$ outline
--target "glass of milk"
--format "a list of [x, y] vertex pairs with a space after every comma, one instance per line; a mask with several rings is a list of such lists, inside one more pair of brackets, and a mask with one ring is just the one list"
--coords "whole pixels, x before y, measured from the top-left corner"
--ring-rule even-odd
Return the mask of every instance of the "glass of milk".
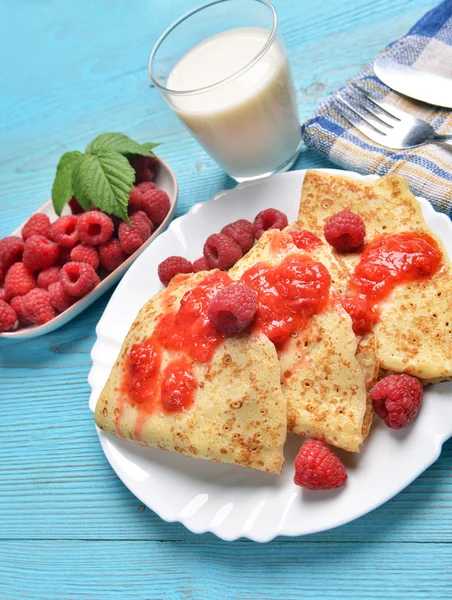
[[289, 169], [297, 158], [301, 138], [296, 96], [284, 44], [278, 28], [278, 20], [274, 7], [266, 0], [216, 0], [195, 9], [183, 16], [164, 32], [154, 47], [149, 60], [149, 72], [152, 82], [161, 92], [169, 105], [211, 157], [235, 180], [242, 181], [256, 179]]

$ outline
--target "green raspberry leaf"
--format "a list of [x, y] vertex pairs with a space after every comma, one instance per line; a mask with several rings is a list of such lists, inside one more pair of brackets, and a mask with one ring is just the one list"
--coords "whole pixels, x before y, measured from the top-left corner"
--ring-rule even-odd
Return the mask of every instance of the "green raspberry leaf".
[[141, 144], [141, 146], [149, 151], [152, 156], [155, 156], [155, 154], [151, 151], [158, 146], [160, 146], [160, 143], [148, 142]]
[[86, 147], [86, 154], [98, 154], [107, 151], [114, 151], [123, 154], [149, 156], [151, 148], [148, 148], [134, 141], [126, 135], [118, 132], [111, 133], [105, 133], [98, 136]]
[[64, 207], [69, 201], [74, 194], [72, 184], [72, 177], [74, 169], [83, 155], [80, 151], [74, 151], [65, 153], [61, 158], [58, 164], [56, 173], [52, 188], [52, 200], [55, 211], [60, 216]]
[[130, 165], [127, 159], [117, 152], [106, 150], [98, 153], [84, 155], [83, 160], [77, 163], [73, 175], [73, 187], [77, 199], [94, 206], [107, 213], [118, 217], [128, 222], [127, 210], [130, 192], [135, 178], [135, 171]]

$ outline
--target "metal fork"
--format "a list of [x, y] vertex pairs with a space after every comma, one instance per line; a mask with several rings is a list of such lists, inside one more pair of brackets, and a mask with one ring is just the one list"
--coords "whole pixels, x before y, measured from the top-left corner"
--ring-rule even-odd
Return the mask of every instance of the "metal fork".
[[[345, 119], [371, 140], [389, 148], [398, 149], [412, 148], [428, 143], [444, 143], [452, 146], [452, 135], [438, 135], [430, 124], [398, 108], [383, 100], [377, 100], [373, 98], [359, 86], [355, 86], [366, 100], [366, 103], [343, 92], [337, 99], [336, 109], [341, 115]], [[342, 108], [339, 104], [345, 105], [346, 109]]]

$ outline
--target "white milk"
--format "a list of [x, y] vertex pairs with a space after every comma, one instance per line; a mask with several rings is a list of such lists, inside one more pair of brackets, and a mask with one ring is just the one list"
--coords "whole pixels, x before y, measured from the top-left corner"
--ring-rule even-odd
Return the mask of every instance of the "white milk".
[[[287, 163], [296, 153], [300, 140], [300, 127], [294, 89], [284, 49], [276, 41], [254, 65], [229, 80], [210, 89], [187, 95], [171, 95], [167, 98], [175, 112], [197, 138], [206, 151], [232, 176], [239, 179], [258, 176], [275, 170]], [[217, 83], [236, 73], [256, 56], [265, 44], [270, 32], [260, 28], [237, 28], [211, 37], [195, 46], [176, 63], [169, 75], [166, 85], [168, 89], [180, 91], [195, 90]]]

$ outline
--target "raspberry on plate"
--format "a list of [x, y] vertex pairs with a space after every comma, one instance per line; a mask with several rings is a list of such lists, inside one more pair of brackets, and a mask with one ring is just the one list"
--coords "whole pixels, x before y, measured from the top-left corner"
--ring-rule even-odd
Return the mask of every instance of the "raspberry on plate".
[[127, 254], [132, 254], [149, 238], [151, 231], [151, 227], [145, 220], [146, 215], [140, 211], [131, 215], [130, 220], [131, 224], [130, 225], [124, 222], [119, 225], [118, 236], [122, 250]]
[[81, 213], [85, 212], [83, 208], [78, 202], [74, 195], [69, 202], [69, 206], [73, 215], [81, 214]]
[[227, 235], [221, 234], [212, 234], [207, 239], [204, 245], [203, 252], [207, 262], [210, 268], [216, 268], [222, 270], [226, 270], [233, 266], [242, 256], [242, 251], [239, 245]]
[[257, 293], [243, 283], [234, 283], [218, 292], [211, 300], [208, 309], [208, 317], [212, 324], [220, 331], [228, 335], [241, 332], [251, 323], [255, 315], [257, 308]]
[[98, 210], [92, 210], [81, 214], [78, 218], [76, 228], [79, 240], [86, 245], [93, 246], [99, 245], [108, 241], [113, 236], [114, 227], [112, 219], [106, 214]]
[[12, 265], [8, 271], [5, 280], [5, 291], [8, 299], [18, 296], [23, 296], [36, 287], [36, 280], [31, 270], [26, 267], [23, 263], [19, 262]]
[[52, 239], [61, 246], [71, 248], [75, 246], [78, 242], [78, 235], [76, 229], [78, 217], [74, 215], [66, 215], [58, 218], [52, 225]]
[[36, 325], [41, 325], [51, 320], [57, 315], [50, 303], [50, 297], [48, 291], [40, 288], [35, 288], [22, 297], [22, 305], [21, 309], [25, 320], [30, 323]]
[[17, 320], [17, 316], [15, 311], [5, 300], [0, 300], [0, 333], [11, 331], [15, 327]]
[[60, 274], [60, 282], [65, 292], [69, 295], [78, 298], [84, 296], [97, 286], [101, 280], [91, 265], [83, 262], [67, 262], [62, 268]]
[[348, 210], [343, 210], [328, 218], [324, 225], [324, 235], [327, 242], [339, 252], [351, 252], [355, 251], [363, 245], [366, 233], [364, 221], [359, 215]]
[[158, 275], [161, 282], [166, 287], [175, 275], [181, 273], [193, 273], [193, 267], [192, 263], [183, 257], [179, 256], [170, 256], [158, 265]]
[[98, 251], [95, 246], [88, 246], [84, 244], [79, 244], [71, 250], [70, 257], [72, 261], [77, 262], [83, 262], [91, 265], [94, 269], [98, 268], [100, 263]]
[[21, 232], [24, 240], [26, 240], [33, 235], [42, 235], [47, 238], [51, 239], [51, 224], [50, 220], [48, 216], [42, 213], [36, 213], [30, 217], [23, 227]]
[[52, 283], [48, 288], [50, 303], [55, 310], [59, 313], [64, 312], [68, 308], [74, 303], [76, 299], [65, 292], [60, 282]]
[[254, 239], [253, 224], [249, 221], [245, 219], [240, 219], [229, 224], [222, 228], [220, 233], [228, 236], [236, 242], [240, 247], [244, 255], [250, 250], [254, 243]]
[[35, 271], [49, 267], [55, 264], [59, 257], [59, 247], [56, 243], [41, 235], [34, 235], [26, 240], [23, 256], [23, 262], [28, 269]]
[[10, 299], [10, 305], [14, 310], [21, 325], [31, 325], [33, 324], [27, 317], [23, 310], [23, 296], [18, 296]]
[[118, 239], [112, 238], [107, 242], [99, 246], [99, 255], [100, 261], [103, 267], [108, 271], [114, 271], [118, 267], [125, 261], [127, 257], [126, 253], [122, 250], [121, 245]]
[[344, 466], [340, 459], [328, 448], [324, 442], [314, 439], [309, 439], [305, 441], [295, 459], [294, 464], [295, 470], [294, 483], [299, 486], [312, 490], [326, 490], [341, 487], [346, 481], [348, 477]]
[[419, 412], [421, 403], [423, 396], [423, 387], [419, 380], [415, 377], [405, 374], [397, 374], [384, 377], [372, 388], [370, 393], [375, 411], [380, 416], [387, 426], [393, 429], [400, 429], [412, 422]]
[[142, 196], [143, 200], [142, 209], [153, 223], [156, 225], [160, 225], [164, 220], [170, 209], [170, 200], [166, 192], [157, 188], [152, 188], [142, 192]]
[[259, 212], [254, 221], [253, 226], [254, 235], [257, 240], [261, 237], [264, 232], [270, 229], [276, 229], [283, 230], [288, 224], [288, 220], [286, 215], [280, 211], [274, 208], [269, 208]]
[[198, 272], [206, 270], [210, 270], [210, 268], [205, 257], [203, 256], [194, 261], [193, 264], [193, 270], [194, 272]]
[[37, 286], [44, 289], [48, 289], [50, 285], [58, 281], [59, 281], [59, 276], [61, 268], [58, 266], [53, 266], [42, 270], [38, 275], [37, 280]]
[[15, 236], [8, 236], [0, 240], [0, 262], [5, 270], [9, 268], [13, 263], [22, 261], [23, 254], [24, 248], [24, 242], [21, 237]]
[[136, 155], [129, 158], [129, 162], [135, 171], [135, 180], [137, 183], [144, 182], [150, 182], [154, 178], [155, 174], [158, 164], [158, 158], [150, 156], [149, 157]]
[[378, 319], [378, 315], [374, 313], [365, 300], [358, 297], [347, 296], [340, 299], [343, 307], [350, 316], [352, 320], [352, 326], [353, 330], [356, 335], [363, 335], [371, 331], [374, 325]]
[[131, 191], [129, 197], [128, 207], [129, 213], [133, 213], [137, 211], [142, 210], [143, 202], [142, 194], [141, 190], [137, 187], [133, 186]]
[[144, 211], [141, 210], [134, 213], [130, 216], [130, 221], [133, 227], [137, 228], [144, 242], [149, 238], [151, 233], [154, 228], [154, 224], [148, 217]]

